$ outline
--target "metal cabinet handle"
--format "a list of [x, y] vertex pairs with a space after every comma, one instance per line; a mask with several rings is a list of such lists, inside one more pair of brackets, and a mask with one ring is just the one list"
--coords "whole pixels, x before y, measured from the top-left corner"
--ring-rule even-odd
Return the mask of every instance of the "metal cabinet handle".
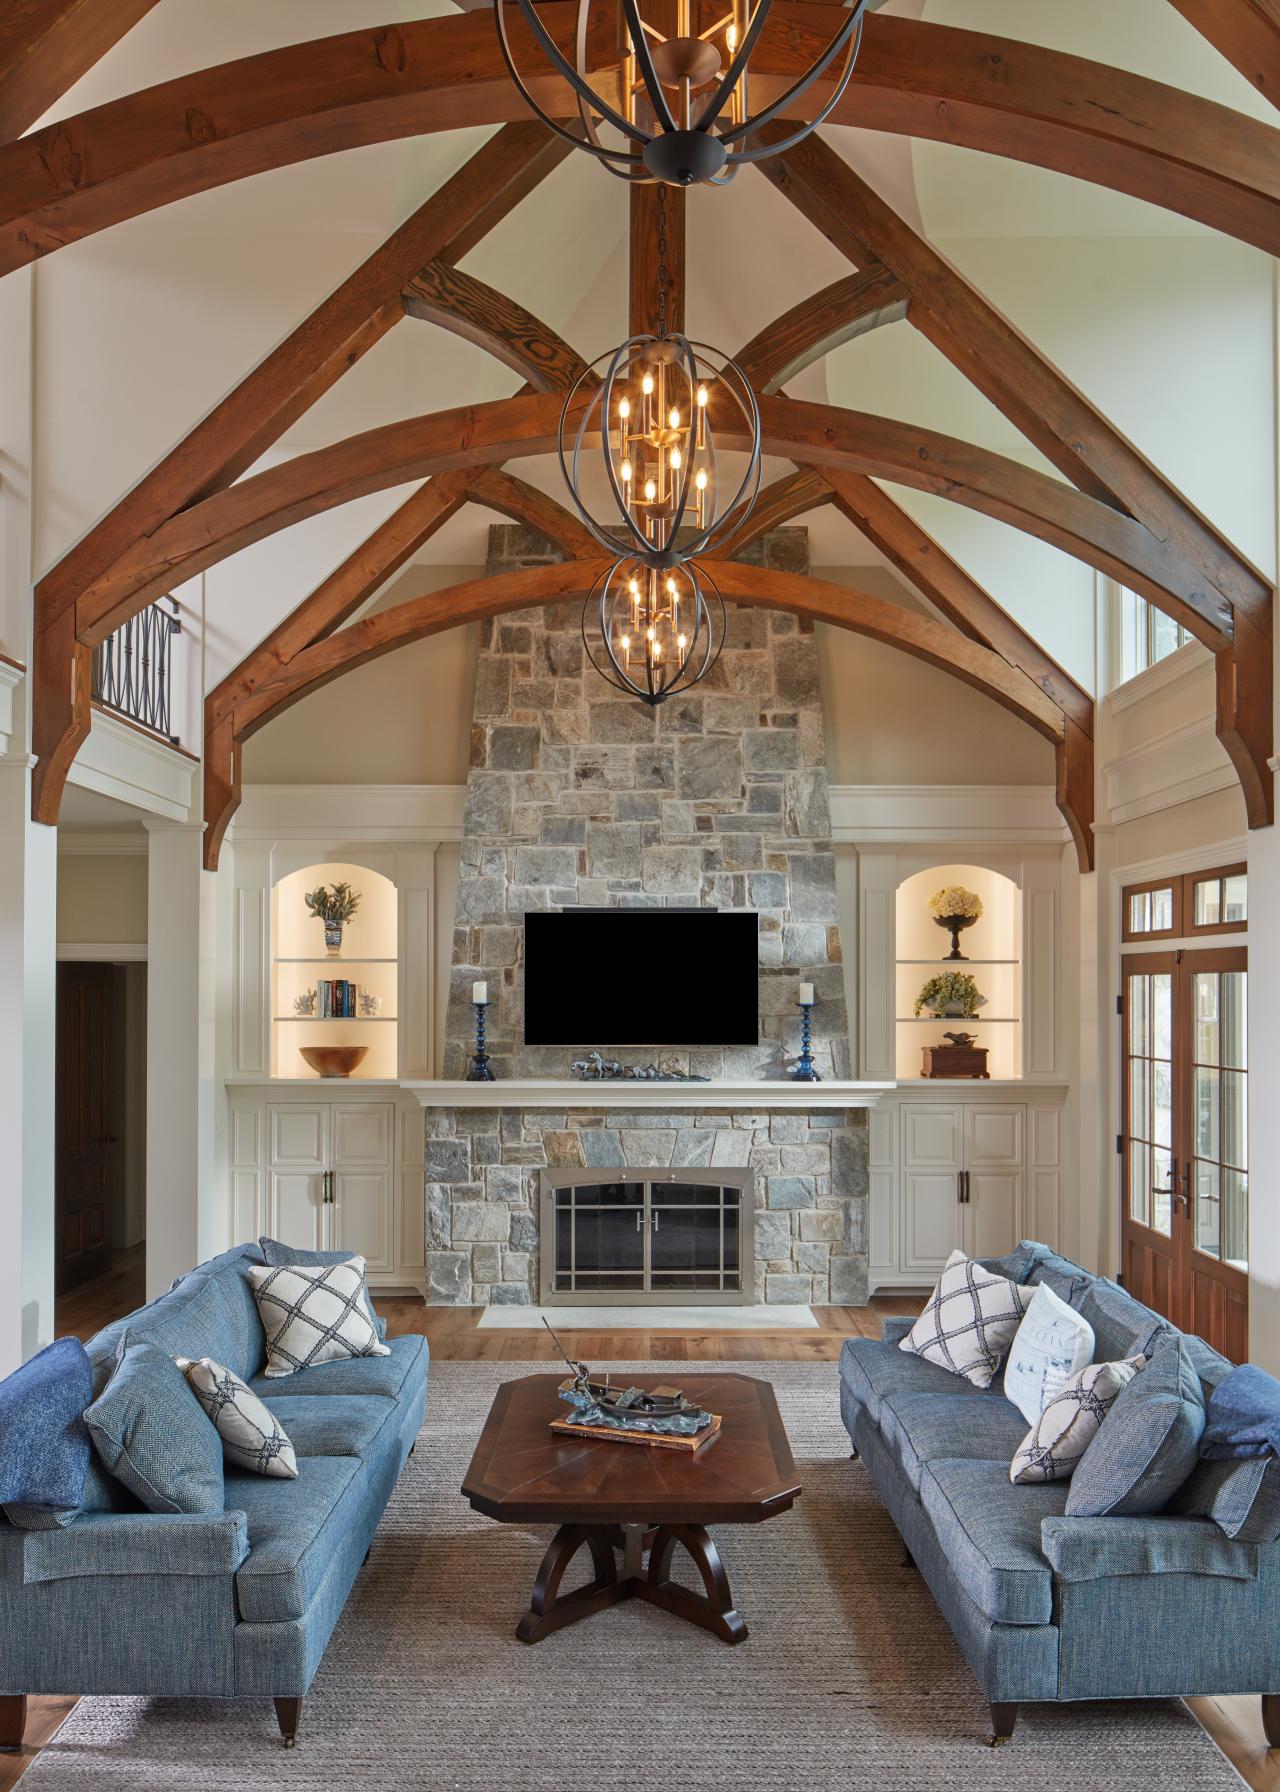
[[957, 1198], [958, 1204], [965, 1205], [970, 1204], [970, 1172], [961, 1170], [957, 1175]]
[[637, 1210], [636, 1215], [636, 1228], [637, 1232], [641, 1232], [644, 1227], [644, 1215], [643, 1210]]

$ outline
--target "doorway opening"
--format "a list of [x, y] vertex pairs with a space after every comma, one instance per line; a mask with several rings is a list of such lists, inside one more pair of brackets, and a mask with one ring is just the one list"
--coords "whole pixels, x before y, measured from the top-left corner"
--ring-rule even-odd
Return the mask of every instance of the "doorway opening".
[[58, 1335], [73, 1334], [86, 1338], [143, 1303], [145, 1296], [146, 1208], [146, 964], [76, 961], [57, 966], [55, 1125], [55, 1325]]

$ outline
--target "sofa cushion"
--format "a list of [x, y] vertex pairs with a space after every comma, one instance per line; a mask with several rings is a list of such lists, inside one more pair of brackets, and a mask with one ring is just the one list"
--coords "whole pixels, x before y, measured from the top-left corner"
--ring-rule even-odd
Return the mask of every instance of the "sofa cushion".
[[1064, 1516], [1044, 1519], [1040, 1538], [1044, 1552], [1060, 1579], [1075, 1582], [1130, 1576], [1186, 1574], [1247, 1581], [1258, 1579], [1259, 1565], [1257, 1549], [1230, 1541], [1209, 1521], [1140, 1517], [1075, 1518]]
[[987, 1269], [1021, 1284], [1037, 1285], [1043, 1283], [1070, 1305], [1077, 1306], [1084, 1291], [1095, 1278], [1080, 1266], [1061, 1256], [1050, 1247], [1035, 1241], [1022, 1240], [1013, 1251], [1000, 1258], [981, 1260]]
[[283, 1378], [256, 1377], [249, 1385], [262, 1397], [285, 1398], [311, 1394], [376, 1395], [392, 1399], [399, 1398], [413, 1371], [426, 1378], [427, 1340], [419, 1334], [406, 1334], [390, 1339], [386, 1356], [348, 1359], [314, 1366]]
[[1160, 1337], [1145, 1369], [1122, 1389], [1077, 1466], [1070, 1483], [1066, 1510], [1070, 1516], [1140, 1515], [1162, 1511], [1195, 1468], [1206, 1416], [1202, 1388], [1180, 1333]]
[[340, 1542], [364, 1520], [363, 1503], [373, 1496], [367, 1471], [358, 1457], [300, 1459], [297, 1480], [273, 1481], [235, 1471], [227, 1474], [226, 1497], [228, 1511], [243, 1511], [247, 1520], [250, 1553], [236, 1574], [236, 1596], [240, 1617], [247, 1622], [275, 1623], [303, 1617]]
[[1046, 1283], [1038, 1281], [1030, 1304], [1010, 1348], [1004, 1376], [1005, 1396], [1016, 1405], [1028, 1423], [1034, 1426], [1049, 1403], [1079, 1371], [1094, 1361], [1094, 1337], [1089, 1322], [1072, 1308]]
[[985, 1389], [990, 1385], [1034, 1295], [1029, 1289], [983, 1269], [982, 1265], [958, 1250], [952, 1253], [936, 1286], [908, 1336], [901, 1341], [899, 1348], [923, 1357]]
[[880, 1402], [880, 1430], [913, 1489], [919, 1494], [924, 1465], [934, 1460], [975, 1459], [994, 1461], [1005, 1467], [1025, 1432], [1025, 1420], [1006, 1398], [988, 1391], [980, 1400], [958, 1406], [952, 1395], [933, 1393], [902, 1393], [885, 1395]]
[[1080, 1297], [1078, 1309], [1093, 1329], [1095, 1338], [1095, 1361], [1121, 1361], [1140, 1353], [1150, 1355], [1158, 1336], [1174, 1331], [1168, 1322], [1133, 1298], [1117, 1284], [1103, 1277], [1093, 1279]]
[[975, 1604], [994, 1622], [1016, 1625], [1048, 1624], [1053, 1616], [1052, 1572], [1041, 1548], [1041, 1523], [1046, 1518], [1064, 1513], [1067, 1486], [1055, 1483], [1016, 1487], [1009, 1482], [1008, 1461], [943, 1460], [930, 1462], [922, 1472], [920, 1497], [945, 1555]]
[[261, 1368], [264, 1354], [262, 1327], [254, 1312], [251, 1292], [245, 1301], [244, 1269], [237, 1263], [209, 1275], [192, 1275], [166, 1300], [140, 1310], [126, 1326], [124, 1336], [129, 1345], [143, 1338], [156, 1342], [169, 1356], [197, 1360], [207, 1357], [228, 1367], [246, 1381]]
[[968, 1381], [922, 1358], [901, 1350], [897, 1344], [863, 1338], [846, 1339], [840, 1358], [840, 1375], [850, 1394], [866, 1408], [875, 1422], [880, 1424], [882, 1400], [888, 1395], [903, 1393], [934, 1393], [954, 1397], [982, 1397], [983, 1391]]
[[286, 1427], [297, 1457], [365, 1457], [386, 1425], [391, 1424], [394, 1431], [396, 1404], [379, 1395], [312, 1394], [277, 1400], [273, 1395], [264, 1403], [278, 1423]]
[[60, 1338], [33, 1356], [0, 1383], [0, 1501], [9, 1520], [23, 1529], [44, 1529], [67, 1524], [79, 1511], [92, 1449], [82, 1416], [92, 1397], [92, 1375], [88, 1356], [79, 1338]]
[[[141, 1335], [173, 1317], [196, 1296], [207, 1281], [236, 1266], [243, 1286], [243, 1267], [264, 1260], [257, 1243], [238, 1246], [198, 1266], [176, 1280], [170, 1291], [101, 1330], [86, 1346], [95, 1371], [95, 1395], [101, 1392], [113, 1373], [125, 1332], [134, 1329]], [[247, 1365], [241, 1362], [224, 1337], [222, 1357], [194, 1335], [180, 1340], [172, 1354], [212, 1354], [246, 1377], [259, 1371], [263, 1358], [261, 1331], [250, 1293], [247, 1313], [254, 1323], [252, 1332], [242, 1319], [240, 1323], [253, 1347]], [[223, 1322], [231, 1323], [230, 1313], [223, 1311]]]
[[1280, 1458], [1274, 1456], [1200, 1461], [1166, 1508], [1169, 1513], [1211, 1519], [1228, 1539], [1241, 1543], [1265, 1543], [1280, 1540]]
[[95, 1448], [111, 1474], [124, 1483], [149, 1511], [169, 1513], [206, 1513], [223, 1511], [223, 1457], [221, 1439], [172, 1358], [155, 1340], [127, 1341], [112, 1381], [84, 1415]]

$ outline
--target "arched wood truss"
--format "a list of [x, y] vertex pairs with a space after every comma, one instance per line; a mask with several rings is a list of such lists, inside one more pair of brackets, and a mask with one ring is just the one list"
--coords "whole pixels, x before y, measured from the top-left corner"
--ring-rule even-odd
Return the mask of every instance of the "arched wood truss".
[[[0, 146], [0, 273], [137, 213], [264, 169], [363, 143], [508, 119], [499, 131], [41, 579], [36, 591], [35, 817], [56, 822], [64, 778], [89, 728], [88, 678], [91, 649], [153, 597], [266, 535], [349, 499], [416, 480], [425, 483], [208, 695], [206, 769], [207, 861], [212, 864], [235, 803], [239, 745], [272, 715], [351, 667], [446, 626], [586, 590], [595, 574], [596, 548], [562, 507], [502, 467], [551, 447], [564, 391], [583, 367], [575, 350], [514, 301], [456, 264], [563, 159], [568, 147], [523, 115], [483, 12], [319, 40], [192, 74]], [[1055, 742], [1059, 800], [1084, 866], [1092, 864], [1093, 706], [1090, 698], [876, 482], [930, 491], [1026, 531], [1120, 580], [1177, 618], [1216, 654], [1219, 735], [1238, 773], [1252, 827], [1272, 821], [1270, 584], [1062, 375], [817, 137], [761, 165], [768, 178], [851, 263], [851, 274], [786, 312], [741, 351], [760, 392], [766, 451], [797, 466], [763, 494], [748, 527], [723, 549], [726, 596], [801, 613], [884, 640], [973, 684]], [[1179, 211], [1272, 251], [1280, 249], [1280, 133], [1243, 115], [1120, 71], [1028, 45], [876, 13], [839, 118], [864, 126], [945, 140], [1066, 172]], [[382, 426], [245, 479], [245, 470], [403, 316], [419, 317], [483, 347], [526, 382], [515, 397]], [[880, 417], [785, 398], [786, 381], [854, 334], [905, 318], [954, 363], [1057, 469], [1058, 478], [944, 435]], [[370, 615], [357, 615], [436, 530], [468, 501], [527, 521], [557, 543], [565, 564], [467, 584]], [[833, 504], [896, 564], [942, 620], [838, 588], [732, 563], [755, 536], [820, 504]], [[80, 10], [105, 45], [147, 9], [141, 0], [33, 0], [14, 34], [0, 27], [0, 121], [6, 92], [19, 95], [12, 118], [80, 71], [64, 26]], [[792, 80], [828, 29], [812, 5], [780, 0], [755, 61], [762, 96]], [[1236, 61], [1239, 49], [1263, 92], [1276, 92], [1249, 0], [1221, 0], [1211, 31], [1196, 0], [1173, 1]], [[653, 188], [631, 189], [631, 327], [646, 326], [658, 246]], [[683, 195], [669, 196], [670, 321], [683, 315]], [[549, 0], [539, 11], [562, 38], [570, 30], [567, 0]], [[552, 111], [567, 99], [549, 76], [536, 92]]]

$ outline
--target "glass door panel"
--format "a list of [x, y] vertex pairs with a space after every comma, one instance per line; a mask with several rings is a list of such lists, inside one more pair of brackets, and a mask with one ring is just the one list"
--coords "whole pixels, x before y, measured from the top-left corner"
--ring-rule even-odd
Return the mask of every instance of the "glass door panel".
[[1172, 1095], [1172, 1005], [1173, 967], [1142, 971], [1127, 977], [1126, 1075], [1127, 1209], [1129, 1219], [1166, 1237], [1171, 1236], [1173, 1104]]
[[1193, 1144], [1191, 1174], [1195, 1205], [1192, 1245], [1197, 1252], [1244, 1271], [1248, 1261], [1247, 1166], [1247, 1072], [1246, 1068], [1247, 972], [1230, 969], [1194, 969], [1190, 970], [1193, 1023]]

